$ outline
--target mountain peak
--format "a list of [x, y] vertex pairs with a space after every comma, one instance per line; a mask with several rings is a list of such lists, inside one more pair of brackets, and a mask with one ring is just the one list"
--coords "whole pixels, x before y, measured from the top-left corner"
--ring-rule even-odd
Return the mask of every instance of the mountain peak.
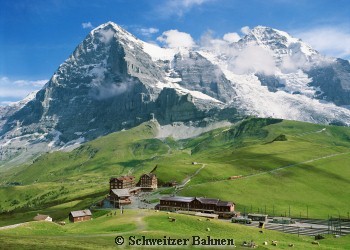
[[129, 40], [133, 42], [139, 42], [140, 40], [138, 39], [133, 35], [119, 25], [111, 21], [109, 21], [105, 23], [100, 25], [91, 31], [89, 35], [93, 36], [97, 35], [100, 36], [109, 38], [105, 40], [109, 41], [112, 37], [118, 36], [116, 37], [121, 38], [124, 40]]
[[115, 30], [115, 31], [126, 32], [126, 30], [124, 29], [119, 25], [111, 21], [109, 21], [105, 23], [100, 25], [92, 30], [91, 32], [93, 33], [102, 29], [109, 29], [111, 28]]
[[248, 35], [254, 37], [257, 41], [262, 42], [271, 40], [280, 41], [287, 45], [294, 43], [301, 42], [301, 40], [293, 37], [289, 34], [287, 32], [281, 31], [280, 30], [264, 26], [257, 26], [250, 30], [250, 31]]
[[312, 47], [301, 40], [292, 36], [287, 32], [265, 26], [261, 26], [259, 25], [250, 30], [249, 33], [242, 39], [250, 44], [252, 43], [256, 45], [270, 49], [274, 51], [278, 51], [279, 54], [284, 54], [295, 53], [297, 49], [306, 56], [310, 56], [318, 54], [318, 52], [312, 48]]

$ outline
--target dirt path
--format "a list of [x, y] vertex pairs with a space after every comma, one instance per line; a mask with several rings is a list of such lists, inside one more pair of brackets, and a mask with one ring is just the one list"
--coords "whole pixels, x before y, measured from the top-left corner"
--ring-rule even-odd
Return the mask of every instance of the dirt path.
[[326, 128], [323, 128], [323, 129], [315, 131], [311, 131], [298, 134], [294, 135], [295, 136], [303, 136], [311, 134], [320, 133], [326, 131]]
[[339, 153], [325, 156], [317, 158], [316, 158], [302, 162], [297, 163], [284, 166], [271, 170], [255, 174], [248, 175], [241, 178], [239, 179], [244, 179], [257, 176], [266, 174], [271, 173], [288, 168], [300, 165], [309, 163], [323, 159], [329, 158], [341, 155], [348, 154], [350, 153], [350, 152], [347, 152], [343, 153]]
[[[236, 181], [241, 179], [245, 179], [258, 176], [275, 172], [292, 167], [294, 167], [300, 165], [309, 163], [320, 160], [330, 158], [341, 155], [350, 154], [350, 152], [343, 152], [345, 153], [340, 153], [328, 155], [322, 157], [316, 158], [301, 162], [293, 164], [291, 164], [283, 166], [270, 170], [254, 174], [247, 175], [240, 178], [234, 179], [230, 181]], [[207, 181], [206, 183], [218, 182], [222, 181], [226, 181], [228, 179], [223, 179], [219, 180]], [[200, 184], [196, 184], [194, 185], [198, 185]]]
[[136, 230], [137, 232], [141, 232], [145, 231], [146, 225], [146, 224], [143, 219], [145, 216], [145, 212], [141, 210], [140, 214], [139, 212], [136, 218], [136, 224], [137, 228]]
[[188, 184], [192, 178], [196, 176], [205, 166], [206, 168], [206, 164], [203, 163], [201, 168], [197, 169], [193, 174], [183, 180], [183, 182], [178, 186], [177, 187], [175, 191], [174, 190], [174, 194], [175, 194], [181, 190], [187, 185], [185, 184]]
[[26, 222], [24, 223], [14, 224], [12, 225], [0, 227], [0, 230], [3, 230], [15, 228], [22, 225], [26, 224]]

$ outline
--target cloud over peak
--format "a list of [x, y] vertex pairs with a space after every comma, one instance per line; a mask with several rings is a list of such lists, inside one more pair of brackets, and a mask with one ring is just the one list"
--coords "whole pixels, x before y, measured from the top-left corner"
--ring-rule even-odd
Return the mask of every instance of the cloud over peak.
[[227, 33], [223, 36], [223, 40], [224, 40], [230, 43], [236, 42], [240, 40], [240, 36], [237, 33], [233, 32], [231, 33]]
[[185, 47], [190, 48], [195, 46], [195, 43], [193, 39], [190, 34], [176, 30], [169, 30], [164, 32], [163, 31], [162, 35], [157, 38], [157, 40], [165, 45], [166, 47], [171, 48]]
[[312, 46], [314, 48], [324, 54], [342, 58], [350, 58], [350, 27], [345, 27], [324, 26], [322, 27], [315, 27], [310, 29], [306, 29], [300, 30], [293, 32], [296, 36]]

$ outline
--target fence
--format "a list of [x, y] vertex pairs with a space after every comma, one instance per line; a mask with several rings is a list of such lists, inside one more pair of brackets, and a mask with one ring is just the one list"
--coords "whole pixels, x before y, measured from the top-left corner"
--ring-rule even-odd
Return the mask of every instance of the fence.
[[[269, 222], [265, 224], [265, 229], [274, 230], [282, 232], [287, 233], [302, 235], [313, 236], [321, 234], [327, 234], [342, 235], [342, 236], [350, 234], [350, 220], [348, 219], [331, 218], [327, 220], [305, 219], [293, 219], [295, 222], [295, 224], [289, 224], [291, 225], [273, 223]], [[253, 223], [247, 226], [253, 226], [257, 227], [259, 223]]]

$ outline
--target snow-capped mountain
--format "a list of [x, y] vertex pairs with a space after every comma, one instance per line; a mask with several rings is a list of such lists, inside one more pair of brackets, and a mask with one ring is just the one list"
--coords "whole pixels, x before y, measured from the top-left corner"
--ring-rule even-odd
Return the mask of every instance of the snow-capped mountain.
[[35, 153], [66, 147], [116, 131], [134, 126], [151, 118], [151, 113], [162, 125], [178, 122], [202, 123], [211, 120], [234, 120], [246, 115], [252, 115], [324, 123], [350, 124], [350, 110], [346, 108], [350, 101], [350, 66], [348, 61], [324, 57], [308, 45], [282, 31], [260, 26], [253, 29], [247, 35], [237, 42], [218, 46], [199, 46], [192, 48], [163, 48], [141, 41], [111, 21], [92, 30], [66, 61], [62, 63], [49, 81], [35, 96], [12, 109], [4, 108], [0, 111], [0, 160], [8, 160], [15, 154], [26, 153], [29, 158], [32, 149], [36, 148]]

